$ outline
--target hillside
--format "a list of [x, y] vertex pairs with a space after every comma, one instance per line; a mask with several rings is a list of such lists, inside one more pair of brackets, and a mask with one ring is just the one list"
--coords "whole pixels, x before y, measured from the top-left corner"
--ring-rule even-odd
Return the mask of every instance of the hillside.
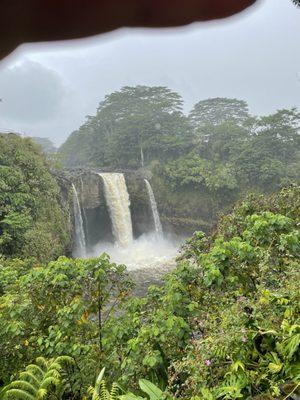
[[44, 261], [50, 260], [64, 253], [70, 241], [70, 224], [68, 215], [67, 206], [62, 204], [62, 199], [59, 186], [57, 182], [50, 172], [50, 165], [43, 154], [39, 146], [35, 145], [29, 138], [23, 138], [15, 134], [0, 134], [0, 254], [9, 257], [25, 257], [32, 256]]

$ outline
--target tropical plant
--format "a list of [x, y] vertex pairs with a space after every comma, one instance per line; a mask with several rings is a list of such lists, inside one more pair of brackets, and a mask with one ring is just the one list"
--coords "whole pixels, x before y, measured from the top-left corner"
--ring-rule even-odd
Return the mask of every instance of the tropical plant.
[[24, 371], [19, 374], [19, 379], [13, 381], [5, 387], [1, 392], [1, 398], [5, 399], [28, 400], [36, 400], [61, 398], [64, 391], [64, 385], [63, 370], [66, 365], [70, 365], [74, 363], [73, 358], [66, 356], [62, 356], [48, 360], [43, 357], [38, 357], [35, 364], [31, 364], [26, 367]]
[[93, 400], [117, 400], [120, 389], [117, 383], [113, 382], [112, 385], [110, 392], [107, 388], [106, 382], [104, 378], [105, 368], [103, 368], [97, 377], [94, 387], [89, 386], [88, 392], [91, 396]]
[[8, 257], [35, 257], [41, 261], [49, 261], [64, 253], [70, 241], [70, 228], [67, 205], [63, 206], [58, 184], [50, 172], [51, 166], [42, 153], [41, 149], [28, 138], [23, 138], [15, 134], [0, 134], [0, 253]]
[[141, 391], [147, 395], [149, 397], [144, 397], [136, 395], [130, 392], [127, 393], [123, 395], [119, 396], [120, 400], [148, 400], [146, 399], [153, 400], [159, 400], [166, 399], [161, 389], [148, 380], [144, 379], [140, 379], [139, 382], [139, 386]]

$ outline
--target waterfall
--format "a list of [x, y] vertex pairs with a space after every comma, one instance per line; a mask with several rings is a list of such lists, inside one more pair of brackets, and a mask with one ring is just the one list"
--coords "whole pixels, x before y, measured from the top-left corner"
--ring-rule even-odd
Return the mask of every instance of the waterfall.
[[144, 179], [147, 189], [151, 207], [153, 217], [155, 228], [156, 233], [160, 236], [164, 235], [163, 234], [162, 226], [160, 220], [159, 214], [158, 212], [157, 205], [153, 191], [151, 186], [148, 180], [146, 179]]
[[85, 235], [81, 210], [78, 194], [75, 186], [72, 182], [73, 196], [73, 207], [74, 211], [75, 227], [75, 247], [76, 245], [75, 251], [78, 256], [83, 257], [86, 255], [86, 244]]
[[144, 154], [142, 146], [141, 146], [140, 150], [141, 156], [141, 167], [144, 167]]
[[131, 244], [133, 240], [132, 225], [130, 209], [130, 202], [124, 175], [121, 173], [99, 173], [99, 175], [102, 179], [104, 184], [104, 192], [112, 223], [113, 233], [118, 245], [125, 247]]

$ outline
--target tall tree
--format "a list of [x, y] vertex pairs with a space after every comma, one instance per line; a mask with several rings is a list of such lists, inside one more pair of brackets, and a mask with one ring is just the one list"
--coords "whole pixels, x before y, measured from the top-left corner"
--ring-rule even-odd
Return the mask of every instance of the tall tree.
[[195, 105], [193, 109], [190, 113], [189, 117], [194, 126], [196, 127], [208, 125], [218, 125], [222, 123], [227, 122], [233, 121], [237, 123], [241, 124], [249, 118], [248, 106], [246, 102], [242, 100], [233, 99], [225, 98], [211, 98], [209, 99], [200, 101]]
[[75, 153], [71, 142], [85, 141], [89, 143], [82, 143], [83, 148], [89, 147], [86, 163], [101, 166], [108, 165], [116, 167], [139, 167], [142, 163], [142, 159], [147, 163], [155, 159], [163, 159], [174, 156], [185, 147], [191, 144], [192, 135], [189, 122], [182, 112], [182, 99], [180, 95], [165, 87], [153, 87], [141, 86], [131, 87], [127, 86], [107, 96], [99, 105], [96, 115], [88, 120], [85, 125], [80, 128], [81, 138], [78, 133], [74, 133], [61, 148], [63, 155], [76, 161], [78, 157]]
[[234, 157], [237, 170], [248, 184], [261, 186], [266, 190], [273, 190], [290, 179], [292, 181], [299, 181], [299, 176], [300, 154], [299, 150], [300, 144], [300, 113], [295, 109], [288, 110], [282, 109], [271, 115], [263, 117], [257, 120], [256, 128], [252, 135], [252, 139], [246, 143]]

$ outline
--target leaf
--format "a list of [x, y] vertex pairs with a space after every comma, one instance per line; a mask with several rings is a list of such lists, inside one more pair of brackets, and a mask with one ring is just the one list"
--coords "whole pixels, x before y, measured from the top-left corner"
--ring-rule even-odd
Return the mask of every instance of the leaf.
[[124, 395], [119, 396], [118, 398], [121, 400], [145, 400], [147, 399], [143, 397], [137, 396], [134, 394], [130, 392]]
[[94, 388], [94, 392], [92, 398], [92, 400], [96, 400], [99, 393], [101, 383], [105, 372], [105, 368], [103, 368], [100, 372], [96, 380], [95, 386]]
[[281, 371], [281, 370], [283, 366], [280, 362], [280, 364], [273, 363], [269, 363], [268, 368], [269, 369], [271, 373], [275, 373], [275, 374]]
[[162, 398], [162, 396], [163, 392], [155, 385], [151, 382], [145, 379], [140, 379], [139, 381], [139, 385], [142, 391], [149, 395], [150, 400], [158, 400]]

